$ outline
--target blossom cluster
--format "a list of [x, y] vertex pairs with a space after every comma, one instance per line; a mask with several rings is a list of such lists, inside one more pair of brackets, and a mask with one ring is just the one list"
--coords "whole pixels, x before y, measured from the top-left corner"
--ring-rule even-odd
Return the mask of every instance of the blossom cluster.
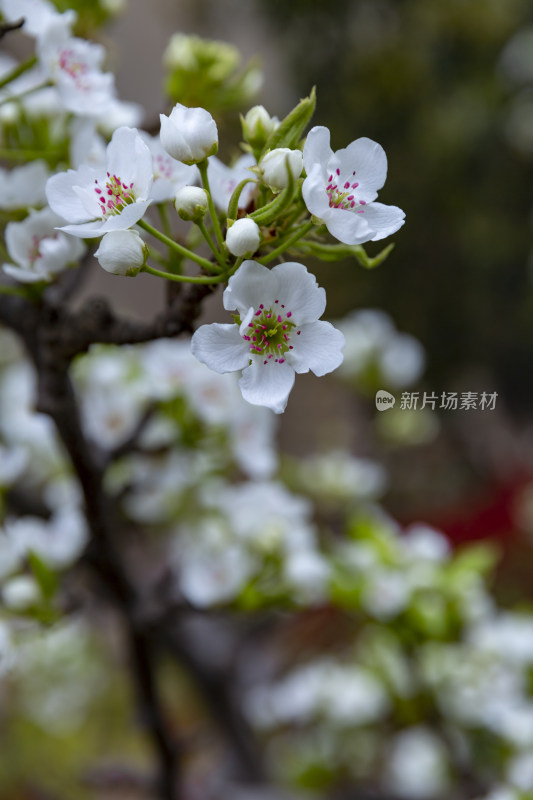
[[[217, 158], [219, 139], [216, 121], [207, 109], [176, 103], [169, 114], [161, 114], [160, 136], [151, 136], [138, 128], [139, 110], [117, 99], [112, 73], [105, 72], [103, 47], [73, 35], [76, 16], [71, 10], [60, 14], [47, 0], [1, 1], [0, 10], [8, 23], [24, 13], [23, 33], [34, 40], [36, 56], [26, 64], [0, 63], [1, 123], [7, 143], [20, 123], [20, 100], [26, 117], [54, 117], [58, 150], [55, 171], [46, 181], [46, 200], [41, 196], [46, 167], [40, 161], [44, 175], [13, 170], [7, 178], [16, 187], [11, 200], [2, 199], [8, 210], [31, 206], [34, 210], [24, 219], [14, 219], [7, 225], [5, 274], [40, 291], [83, 257], [87, 251], [80, 239], [102, 240], [94, 254], [104, 269], [119, 276], [136, 276], [141, 270], [177, 282], [227, 283], [223, 307], [237, 312], [238, 324], [203, 327], [192, 341], [196, 356], [216, 371], [242, 371], [241, 390], [249, 403], [267, 406], [279, 414], [284, 410], [296, 373], [311, 371], [320, 376], [332, 371], [342, 363], [343, 336], [320, 318], [325, 308], [325, 295], [301, 262], [284, 254], [338, 258], [349, 255], [368, 260], [360, 245], [395, 234], [405, 220], [401, 209], [376, 202], [387, 175], [387, 159], [380, 145], [364, 137], [335, 152], [331, 149], [329, 131], [319, 125], [303, 136], [316, 104], [314, 92], [280, 121], [258, 105], [242, 117], [244, 155], [229, 167]], [[212, 69], [224, 86], [236, 65], [235, 54], [216, 43], [207, 46], [189, 37], [174, 38], [165, 58], [172, 69]], [[177, 238], [164, 206], [172, 203], [181, 218], [193, 224], [183, 245]], [[147, 220], [155, 205], [164, 216], [163, 232]], [[199, 276], [183, 273], [187, 261], [201, 268]], [[198, 242], [209, 248], [208, 257], [197, 251]], [[64, 171], [66, 141], [70, 168]], [[328, 232], [338, 244], [323, 243]], [[153, 240], [164, 248], [156, 251]]]
[[[24, 63], [0, 52], [0, 148], [29, 163], [1, 170], [0, 223], [4, 236], [0, 293], [21, 300], [45, 323], [24, 339], [34, 363], [6, 329], [0, 335], [0, 701], [44, 732], [59, 737], [84, 728], [97, 705], [115, 702], [113, 653], [125, 637], [99, 616], [105, 604], [91, 582], [106, 555], [100, 529], [87, 511], [93, 501], [114, 524], [113, 559], [123, 559], [128, 588], [125, 617], [137, 649], [170, 620], [173, 635], [214, 621], [218, 637], [231, 625], [232, 665], [218, 685], [231, 673], [245, 700], [229, 714], [263, 742], [277, 778], [285, 784], [336, 789], [347, 780], [405, 797], [432, 798], [452, 793], [465, 772], [493, 791], [482, 800], [533, 793], [533, 701], [529, 679], [533, 668], [533, 624], [530, 613], [499, 610], [484, 584], [492, 553], [484, 547], [454, 553], [443, 534], [424, 524], [400, 527], [381, 506], [390, 478], [377, 459], [336, 445], [304, 459], [281, 457], [276, 446], [277, 415], [284, 411], [297, 374], [326, 375], [336, 370], [357, 391], [372, 392], [382, 384], [400, 390], [416, 382], [425, 366], [422, 346], [377, 309], [358, 310], [333, 324], [326, 320], [326, 292], [306, 266], [310, 258], [333, 262], [349, 258], [368, 268], [387, 258], [391, 245], [371, 257], [362, 246], [396, 234], [405, 222], [402, 209], [378, 201], [389, 168], [383, 147], [363, 135], [335, 152], [328, 128], [310, 125], [316, 102], [314, 91], [280, 119], [258, 104], [243, 114], [239, 157], [229, 164], [219, 157], [219, 128], [214, 113], [251, 99], [260, 81], [254, 63], [241, 71], [233, 47], [174, 35], [165, 54], [169, 105], [156, 134], [141, 129], [142, 109], [119, 99], [103, 45], [81, 37], [75, 12], [59, 12], [49, 0], [0, 0], [1, 23], [24, 22], [18, 35], [30, 38], [35, 54]], [[72, 287], [94, 260], [111, 276], [135, 278], [140, 272], [168, 282], [168, 306], [152, 327], [117, 325], [129, 345], [117, 346], [107, 330], [71, 350], [53, 327], [58, 318], [77, 319], [69, 304]], [[57, 378], [74, 411], [66, 420], [46, 416], [44, 367]], [[195, 327], [197, 297], [220, 285], [225, 320]], [[182, 338], [156, 338], [177, 307]], [[219, 681], [214, 654], [203, 679], [210, 688]], [[82, 443], [83, 459], [67, 458], [72, 438]], [[91, 472], [92, 486], [82, 485], [80, 459]], [[158, 648], [149, 648], [143, 668], [155, 666]], [[481, 741], [496, 755], [489, 765], [483, 760]], [[306, 625], [321, 633], [308, 646]], [[255, 650], [243, 669], [240, 651]], [[49, 365], [47, 346], [62, 358]]]

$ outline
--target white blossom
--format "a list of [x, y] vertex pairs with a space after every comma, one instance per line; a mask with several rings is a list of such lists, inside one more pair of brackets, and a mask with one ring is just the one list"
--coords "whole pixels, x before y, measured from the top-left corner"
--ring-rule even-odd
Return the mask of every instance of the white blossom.
[[257, 180], [250, 168], [255, 165], [255, 158], [250, 154], [243, 154], [231, 167], [227, 166], [215, 156], [210, 157], [208, 161], [208, 176], [212, 197], [215, 204], [221, 211], [227, 213], [229, 201], [237, 185], [247, 179], [251, 180], [244, 187], [239, 197], [238, 208], [245, 209], [251, 201]]
[[54, 175], [47, 181], [46, 192], [50, 207], [60, 216], [70, 223], [60, 229], [81, 238], [96, 238], [110, 231], [127, 230], [141, 219], [151, 202], [150, 195], [153, 179], [152, 157], [149, 149], [140, 136], [137, 130], [124, 127], [115, 131], [106, 152], [106, 167], [99, 169], [84, 165], [77, 170], [72, 170]]
[[2, 189], [0, 193], [0, 209], [5, 210], [23, 209], [32, 206], [40, 206], [46, 203], [45, 186], [50, 174], [49, 170], [45, 162], [41, 160], [36, 160], [11, 170], [0, 169], [0, 185]]
[[194, 165], [187, 165], [171, 157], [163, 147], [159, 137], [153, 137], [141, 131], [141, 136], [149, 148], [152, 155], [154, 179], [150, 196], [156, 203], [174, 199], [178, 191], [185, 187], [192, 186], [198, 179], [198, 168]]
[[237, 310], [240, 316], [240, 324], [217, 324], [205, 325], [198, 329], [192, 338], [191, 347], [194, 355], [213, 370], [220, 373], [244, 370], [239, 383], [244, 399], [253, 404], [265, 406], [280, 414], [284, 411], [296, 374], [311, 371], [320, 376], [332, 371], [341, 363], [344, 338], [330, 323], [319, 320], [325, 308], [325, 292], [301, 263], [289, 262], [278, 265], [271, 270], [253, 261], [245, 261], [231, 278], [224, 294], [224, 307], [228, 310]]
[[313, 127], [307, 137], [303, 154], [304, 164], [307, 176], [303, 184], [302, 193], [309, 211], [325, 223], [330, 233], [341, 242], [352, 245], [382, 239], [397, 231], [404, 223], [404, 212], [399, 208], [375, 202], [378, 190], [384, 185], [387, 172], [387, 160], [384, 150], [380, 145], [365, 137], [355, 140], [347, 148], [334, 152], [330, 148], [330, 132], [326, 127]]
[[45, 79], [51, 80], [56, 86], [62, 103], [66, 109], [78, 114], [97, 115], [106, 111], [115, 94], [114, 77], [111, 73], [102, 73], [101, 67], [105, 57], [105, 52], [102, 46], [70, 35], [61, 21], [54, 21], [49, 24], [39, 38], [37, 49], [40, 65], [44, 72]]
[[67, 268], [79, 261], [86, 251], [85, 245], [78, 239], [55, 229], [63, 220], [48, 207], [38, 211], [32, 211], [28, 217], [21, 222], [11, 222], [7, 225], [5, 235], [7, 250], [14, 263], [3, 263], [3, 271], [20, 282], [29, 283], [52, 280]]

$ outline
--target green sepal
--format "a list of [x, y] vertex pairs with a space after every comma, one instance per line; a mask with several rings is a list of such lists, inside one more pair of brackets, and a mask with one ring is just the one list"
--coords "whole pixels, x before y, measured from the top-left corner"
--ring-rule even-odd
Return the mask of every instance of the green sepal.
[[295, 194], [296, 181], [287, 161], [286, 166], [288, 177], [288, 184], [286, 188], [277, 194], [275, 198], [269, 203], [249, 215], [259, 226], [270, 226], [275, 220], [279, 219], [282, 213], [291, 203]]
[[308, 124], [314, 112], [316, 104], [316, 91], [314, 86], [309, 96], [301, 100], [297, 106], [283, 119], [275, 130], [269, 136], [261, 153], [261, 157], [269, 150], [277, 148], [286, 147], [292, 149], [297, 147], [303, 132]]
[[390, 244], [381, 251], [374, 257], [369, 257], [363, 246], [342, 244], [334, 245], [308, 241], [304, 241], [297, 244], [295, 248], [299, 251], [308, 255], [316, 257], [323, 261], [330, 262], [341, 260], [346, 258], [355, 257], [361, 266], [367, 269], [372, 269], [378, 266], [385, 261], [395, 246], [394, 244]]

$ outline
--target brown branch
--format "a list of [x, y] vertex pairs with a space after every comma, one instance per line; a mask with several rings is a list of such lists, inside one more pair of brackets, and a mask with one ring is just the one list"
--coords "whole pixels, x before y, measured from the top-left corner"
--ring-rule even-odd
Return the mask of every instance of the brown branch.
[[25, 18], [21, 18], [21, 19], [15, 22], [11, 23], [4, 23], [0, 24], [0, 40], [9, 33], [18, 30], [22, 28], [25, 22]]
[[[109, 321], [113, 330], [120, 330], [122, 323], [116, 321], [106, 304], [88, 304], [89, 310], [77, 317], [62, 309], [48, 304], [37, 306], [19, 297], [3, 296], [0, 300], [0, 321], [14, 329], [22, 338], [38, 374], [38, 410], [51, 416], [79, 479], [82, 488], [87, 519], [91, 534], [91, 541], [84, 558], [97, 575], [122, 615], [125, 624], [142, 720], [151, 736], [159, 762], [159, 796], [165, 800], [178, 800], [178, 752], [168, 729], [157, 689], [151, 643], [146, 634], [137, 624], [137, 592], [126, 571], [116, 544], [116, 534], [121, 524], [115, 504], [104, 490], [102, 460], [99, 453], [89, 445], [84, 435], [73, 389], [68, 372], [71, 359], [77, 353], [89, 346], [91, 339], [104, 319]], [[81, 325], [76, 327], [76, 319], [81, 319]]]

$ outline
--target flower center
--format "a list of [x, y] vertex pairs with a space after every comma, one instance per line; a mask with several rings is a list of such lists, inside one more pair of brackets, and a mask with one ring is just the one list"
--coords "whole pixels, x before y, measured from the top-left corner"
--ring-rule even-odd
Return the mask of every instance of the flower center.
[[101, 211], [103, 218], [120, 214], [125, 207], [136, 202], [133, 182], [128, 184], [123, 182], [115, 175], [111, 175], [108, 171], [107, 176], [107, 181], [103, 185], [95, 178], [94, 190], [101, 205]]
[[61, 51], [59, 58], [59, 66], [62, 71], [67, 73], [77, 84], [81, 84], [81, 79], [88, 71], [88, 65], [80, 59], [72, 49], [66, 49]]
[[34, 266], [37, 259], [41, 256], [40, 249], [40, 245], [42, 240], [46, 238], [52, 239], [56, 239], [58, 236], [58, 232], [54, 231], [46, 236], [39, 237], [36, 233], [32, 235], [31, 240], [29, 244], [28, 255], [28, 259], [31, 265]]
[[[248, 325], [248, 331], [243, 337], [249, 344], [249, 350], [252, 355], [264, 356], [263, 365], [271, 361], [275, 363], [284, 363], [286, 353], [293, 348], [290, 342], [290, 337], [296, 326], [291, 320], [292, 312], [288, 310], [276, 299], [272, 308], [267, 308], [262, 304], [255, 310], [252, 320]], [[296, 331], [298, 336], [300, 331]]]
[[154, 175], [155, 178], [161, 178], [170, 180], [172, 178], [173, 170], [172, 160], [167, 155], [159, 153], [153, 157]]
[[329, 206], [332, 208], [341, 208], [345, 210], [353, 211], [360, 214], [364, 213], [364, 207], [367, 201], [357, 199], [353, 192], [359, 187], [359, 182], [352, 180], [355, 176], [355, 169], [353, 172], [350, 180], [342, 181], [339, 168], [337, 168], [334, 173], [329, 174], [328, 183], [326, 187], [326, 192], [329, 198]]

